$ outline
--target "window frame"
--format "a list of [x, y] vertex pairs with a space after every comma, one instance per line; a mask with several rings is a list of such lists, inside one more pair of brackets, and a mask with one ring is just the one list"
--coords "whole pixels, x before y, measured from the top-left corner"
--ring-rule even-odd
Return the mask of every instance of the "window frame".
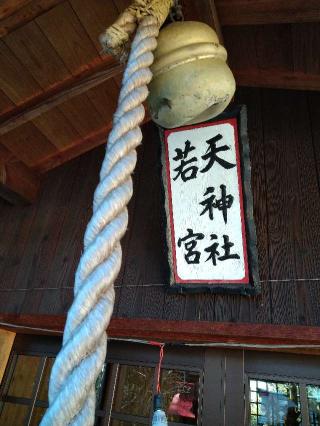
[[[17, 334], [15, 338], [0, 387], [0, 415], [5, 403], [9, 403], [16, 404], [28, 407], [28, 409], [23, 426], [29, 426], [34, 412], [34, 408], [47, 408], [48, 404], [46, 401], [38, 400], [37, 399], [46, 365], [49, 359], [56, 356], [61, 345], [62, 339], [58, 337], [41, 336], [40, 342], [35, 336], [28, 335]], [[32, 394], [30, 398], [22, 397], [18, 397], [7, 395], [12, 378], [18, 359], [20, 355], [27, 356], [34, 356], [39, 358], [39, 363], [35, 377], [34, 383], [32, 389]]]

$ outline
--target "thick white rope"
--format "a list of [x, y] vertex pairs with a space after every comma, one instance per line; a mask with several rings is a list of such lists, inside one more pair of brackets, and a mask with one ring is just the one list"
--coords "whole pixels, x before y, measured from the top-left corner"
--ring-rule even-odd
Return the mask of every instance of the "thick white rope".
[[159, 23], [154, 16], [146, 16], [140, 23], [132, 45], [121, 88], [118, 105], [114, 118], [113, 128], [109, 135], [106, 151], [100, 174], [100, 182], [94, 194], [93, 215], [86, 229], [84, 240], [84, 250], [76, 272], [73, 303], [68, 313], [63, 339], [63, 346], [54, 363], [51, 374], [49, 388], [49, 407], [41, 423], [42, 426], [93, 425], [95, 416], [95, 383], [105, 361], [107, 342], [106, 330], [112, 314], [114, 302], [114, 282], [120, 270], [122, 255], [120, 241], [127, 228], [128, 220], [127, 205], [132, 195], [132, 183], [131, 176], [136, 164], [136, 148], [141, 142], [143, 136], [139, 127], [144, 118], [145, 112], [143, 104], [148, 94], [147, 85], [153, 77], [149, 68], [153, 62], [153, 51], [156, 47], [156, 40], [159, 30]]

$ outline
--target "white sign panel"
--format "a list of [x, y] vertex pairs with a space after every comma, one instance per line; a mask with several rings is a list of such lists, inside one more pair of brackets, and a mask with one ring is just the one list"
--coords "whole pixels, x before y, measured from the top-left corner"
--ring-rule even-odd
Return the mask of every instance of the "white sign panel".
[[236, 119], [232, 119], [165, 131], [165, 167], [167, 191], [167, 205], [170, 223], [170, 250], [172, 258], [173, 278], [174, 282], [179, 284], [190, 283], [212, 283], [249, 284], [249, 278], [243, 201], [241, 172]]

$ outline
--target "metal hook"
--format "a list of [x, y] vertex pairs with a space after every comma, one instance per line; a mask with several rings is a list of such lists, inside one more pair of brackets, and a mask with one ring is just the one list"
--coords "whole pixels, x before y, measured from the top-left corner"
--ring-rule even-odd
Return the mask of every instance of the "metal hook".
[[181, 6], [180, 0], [174, 0], [174, 4], [170, 11], [170, 18], [172, 22], [180, 21], [184, 21], [184, 17], [182, 9], [182, 4]]

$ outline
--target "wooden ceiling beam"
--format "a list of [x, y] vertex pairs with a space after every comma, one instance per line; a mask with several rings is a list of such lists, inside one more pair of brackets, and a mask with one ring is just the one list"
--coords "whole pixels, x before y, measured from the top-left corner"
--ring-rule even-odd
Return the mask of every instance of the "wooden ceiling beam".
[[[63, 150], [56, 153], [45, 159], [35, 166], [33, 169], [37, 174], [42, 174], [71, 160], [101, 145], [106, 144], [108, 135], [110, 130], [112, 126], [112, 121], [105, 126], [92, 134], [91, 134]], [[146, 113], [143, 124], [151, 120], [150, 114]]]
[[33, 119], [48, 111], [52, 108], [76, 96], [81, 94], [94, 87], [99, 85], [122, 72], [124, 66], [117, 63], [109, 62], [107, 67], [101, 70], [101, 68], [97, 71], [92, 72], [89, 76], [78, 81], [78, 79], [74, 79], [72, 84], [50, 96], [50, 91], [46, 92], [46, 97], [41, 97], [39, 102], [35, 103], [35, 99], [28, 103], [29, 105], [24, 108], [17, 108], [15, 114], [0, 124], [0, 135], [3, 135], [24, 123]]
[[33, 202], [36, 198], [40, 185], [39, 177], [23, 163], [14, 157], [12, 153], [1, 145], [0, 148], [0, 196], [13, 204], [24, 202]]
[[313, 74], [298, 72], [283, 71], [279, 70], [267, 69], [263, 70], [259, 69], [247, 69], [249, 70], [231, 69], [234, 75], [238, 86], [252, 87], [273, 88], [282, 89], [301, 90], [320, 91], [320, 74]]
[[33, 20], [38, 16], [48, 11], [57, 5], [66, 0], [5, 0], [0, 7], [0, 38], [8, 34], [14, 30]]
[[290, 23], [316, 22], [320, 22], [320, 0], [257, 0], [248, 2], [248, 0], [215, 0], [220, 22], [222, 26], [231, 25], [254, 25]]

